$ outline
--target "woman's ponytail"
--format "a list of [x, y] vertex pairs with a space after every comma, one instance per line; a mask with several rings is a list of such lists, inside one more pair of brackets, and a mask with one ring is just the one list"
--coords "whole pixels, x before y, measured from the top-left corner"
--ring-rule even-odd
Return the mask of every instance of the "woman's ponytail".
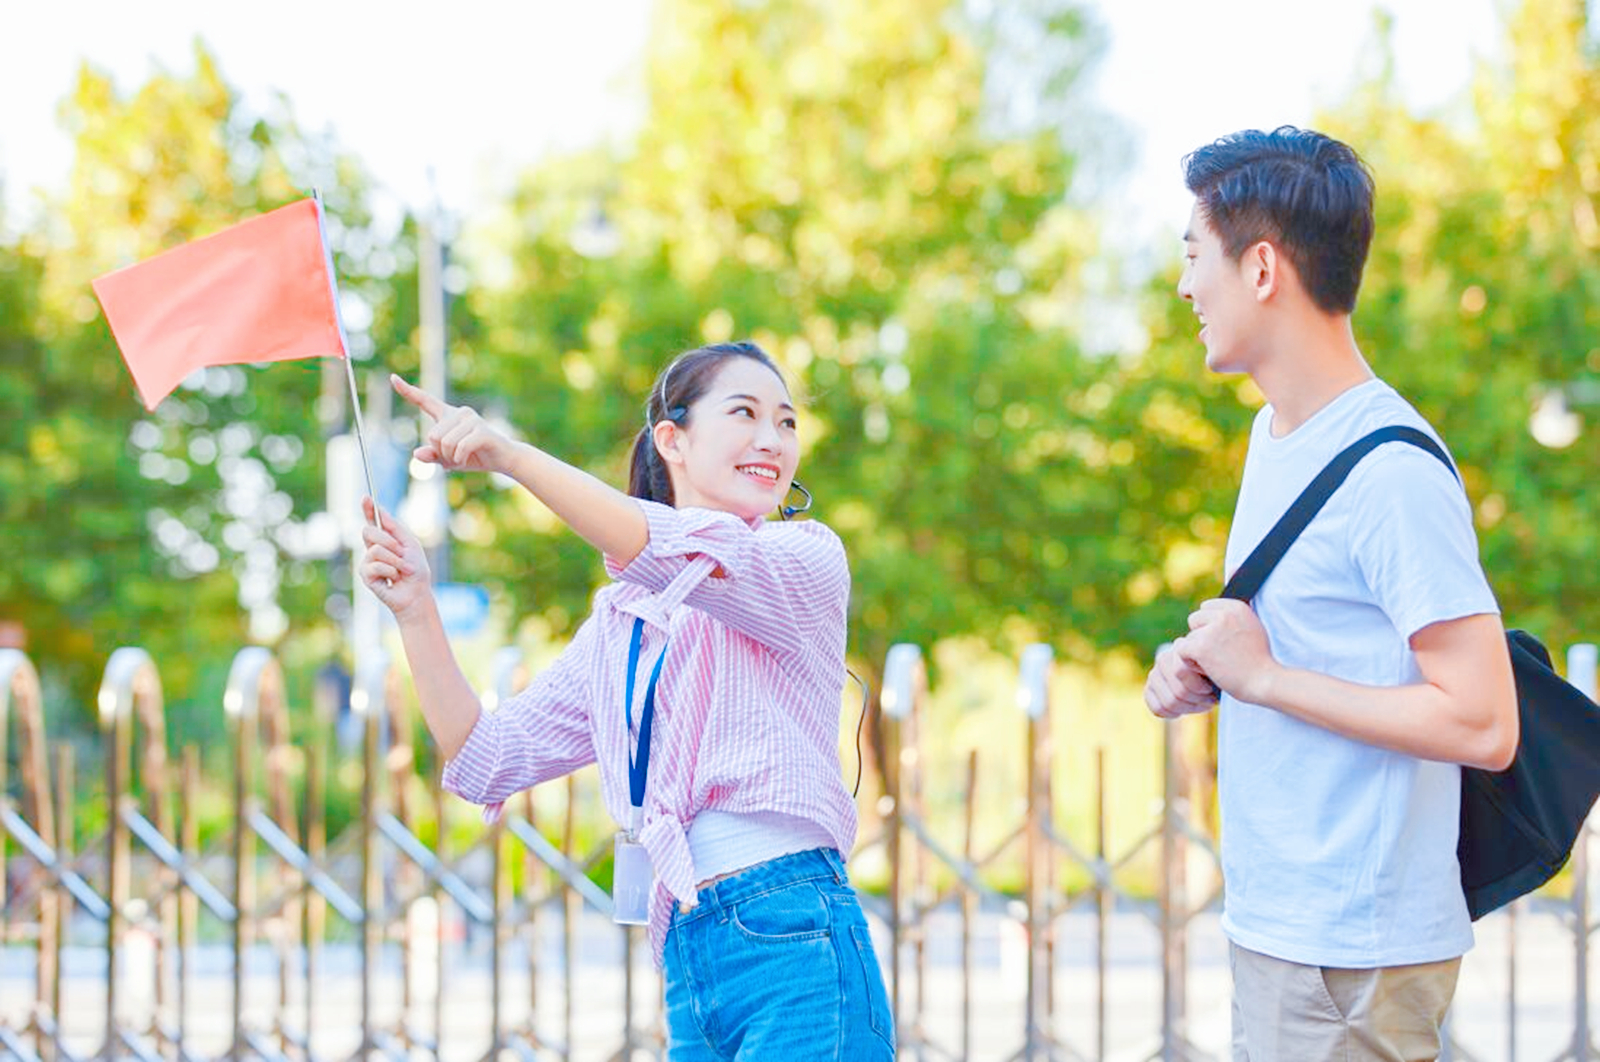
[[655, 446], [651, 426], [645, 426], [637, 433], [631, 454], [628, 492], [630, 496], [670, 506], [674, 504], [674, 494], [670, 478]]

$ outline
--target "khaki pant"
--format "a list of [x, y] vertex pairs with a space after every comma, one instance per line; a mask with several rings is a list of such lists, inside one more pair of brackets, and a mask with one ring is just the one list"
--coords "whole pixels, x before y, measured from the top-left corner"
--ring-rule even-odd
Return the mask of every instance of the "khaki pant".
[[1234, 985], [1233, 1020], [1233, 1062], [1434, 1062], [1441, 1050], [1440, 1028], [1455, 990], [1461, 959], [1377, 969], [1324, 968], [1297, 964], [1229, 945]]

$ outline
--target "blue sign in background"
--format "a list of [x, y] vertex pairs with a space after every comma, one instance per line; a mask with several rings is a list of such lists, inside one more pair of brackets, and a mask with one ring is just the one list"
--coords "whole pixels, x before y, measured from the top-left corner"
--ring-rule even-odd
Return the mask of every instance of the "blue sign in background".
[[489, 613], [489, 593], [483, 586], [463, 583], [441, 583], [434, 586], [434, 592], [445, 631], [452, 636], [470, 636], [480, 633], [487, 624]]

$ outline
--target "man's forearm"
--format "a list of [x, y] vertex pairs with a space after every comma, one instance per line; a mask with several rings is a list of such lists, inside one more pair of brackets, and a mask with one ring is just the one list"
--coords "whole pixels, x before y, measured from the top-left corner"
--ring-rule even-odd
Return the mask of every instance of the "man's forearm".
[[1315, 672], [1281, 666], [1264, 670], [1251, 690], [1241, 692], [1243, 698], [1361, 742], [1421, 758], [1495, 770], [1505, 767], [1515, 746], [1514, 724], [1508, 742], [1503, 709], [1479, 690], [1470, 696], [1453, 694], [1429, 682], [1387, 688], [1362, 685]]

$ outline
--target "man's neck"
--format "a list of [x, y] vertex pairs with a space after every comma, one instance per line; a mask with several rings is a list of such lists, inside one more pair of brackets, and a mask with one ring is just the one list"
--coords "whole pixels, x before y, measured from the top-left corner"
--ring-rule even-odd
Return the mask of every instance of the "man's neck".
[[1310, 322], [1300, 322], [1291, 335], [1272, 345], [1270, 355], [1250, 375], [1273, 409], [1272, 436], [1280, 438], [1289, 434], [1346, 391], [1372, 379], [1374, 375], [1357, 346], [1347, 316], [1319, 317]]

